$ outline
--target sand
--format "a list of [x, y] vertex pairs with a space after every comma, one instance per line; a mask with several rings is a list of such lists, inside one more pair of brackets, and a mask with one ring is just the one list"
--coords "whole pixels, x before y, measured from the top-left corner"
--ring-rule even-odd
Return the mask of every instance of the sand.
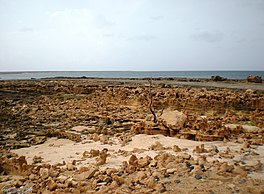
[[[91, 149], [100, 150], [107, 148], [109, 151], [110, 156], [107, 160], [107, 163], [101, 166], [102, 169], [111, 168], [119, 168], [123, 161], [127, 161], [132, 153], [137, 155], [137, 157], [142, 157], [149, 156], [153, 158], [161, 152], [157, 151], [150, 150], [150, 147], [157, 142], [160, 142], [166, 149], [161, 151], [178, 155], [171, 149], [175, 144], [185, 151], [182, 152], [192, 155], [196, 160], [199, 155], [209, 155], [204, 153], [203, 154], [193, 153], [194, 148], [204, 143], [205, 149], [209, 149], [216, 145], [220, 152], [230, 148], [231, 152], [235, 157], [232, 159], [224, 158], [217, 156], [207, 157], [208, 162], [209, 161], [217, 160], [221, 162], [225, 161], [230, 164], [234, 164], [234, 161], [243, 161], [244, 165], [255, 165], [258, 160], [264, 161], [264, 146], [258, 146], [254, 151], [260, 155], [254, 155], [246, 156], [249, 154], [247, 153], [242, 154], [238, 152], [243, 144], [230, 142], [203, 142], [180, 139], [173, 137], [166, 137], [162, 135], [152, 135], [140, 134], [132, 137], [132, 140], [126, 145], [122, 147], [117, 138], [110, 139], [115, 143], [113, 145], [103, 144], [99, 141], [96, 142], [92, 140], [84, 140], [78, 143], [67, 139], [50, 138], [44, 144], [19, 149], [11, 151], [21, 156], [26, 156], [27, 162], [32, 163], [34, 156], [39, 156], [43, 158], [43, 163], [47, 163], [52, 164], [61, 163], [64, 161], [67, 163], [77, 159], [77, 166], [79, 167], [84, 165], [95, 164], [95, 158], [82, 159], [83, 152], [93, 150]], [[249, 175], [253, 178], [257, 178], [264, 180], [264, 170]], [[131, 153], [127, 156], [122, 156], [121, 151], [126, 151]], [[140, 150], [140, 154], [132, 151], [136, 149]]]

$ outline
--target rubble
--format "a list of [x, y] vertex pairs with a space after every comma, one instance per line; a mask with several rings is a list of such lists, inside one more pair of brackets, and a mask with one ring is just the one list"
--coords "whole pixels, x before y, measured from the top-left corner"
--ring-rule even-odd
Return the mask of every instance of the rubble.
[[[120, 84], [95, 80], [59, 80], [1, 81], [0, 122], [1, 129], [0, 136], [0, 188], [3, 193], [27, 192], [40, 193], [225, 193], [229, 192], [252, 193], [263, 193], [263, 154], [264, 132], [264, 99], [263, 92], [256, 90], [236, 90], [222, 88], [180, 87], [173, 85], [167, 87], [153, 83], [151, 90], [143, 84]], [[36, 149], [45, 145], [47, 150], [52, 150], [58, 154], [66, 146], [59, 144], [44, 144], [52, 137], [72, 140], [72, 149], [76, 147], [82, 148], [71, 153], [71, 157], [67, 158], [67, 149], [59, 162], [53, 163], [53, 158], [46, 159], [42, 150], [29, 157], [26, 151], [24, 156], [13, 154], [17, 150], [32, 146]], [[153, 138], [138, 145], [134, 137], [141, 134], [147, 134]], [[157, 116], [156, 123], [149, 109], [149, 95], [150, 91], [153, 98], [152, 109]], [[159, 134], [165, 135], [167, 139], [160, 138]], [[181, 140], [186, 142], [185, 147], [180, 142]], [[92, 144], [93, 148], [87, 147]]]

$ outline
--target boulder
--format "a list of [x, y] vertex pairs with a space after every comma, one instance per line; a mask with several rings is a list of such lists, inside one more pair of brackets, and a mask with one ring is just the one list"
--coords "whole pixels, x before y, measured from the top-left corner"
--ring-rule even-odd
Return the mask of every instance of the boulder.
[[249, 82], [256, 83], [262, 83], [262, 78], [259, 76], [253, 76], [251, 75], [247, 77], [247, 81]]
[[187, 116], [183, 113], [176, 110], [174, 111], [164, 111], [161, 117], [160, 117], [162, 120], [163, 124], [167, 126], [169, 129], [173, 130], [177, 130], [181, 129], [184, 125], [185, 122], [187, 118]]
[[227, 79], [217, 75], [215, 76], [211, 76], [211, 79], [214, 81], [223, 81], [227, 80]]
[[73, 178], [80, 181], [83, 180], [92, 178], [94, 175], [99, 169], [95, 166], [90, 166], [88, 171], [83, 172], [79, 174], [76, 174]]

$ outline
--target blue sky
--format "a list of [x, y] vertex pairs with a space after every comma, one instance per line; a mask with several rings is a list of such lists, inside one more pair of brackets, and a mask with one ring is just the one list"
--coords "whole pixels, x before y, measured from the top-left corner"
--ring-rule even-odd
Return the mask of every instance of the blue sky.
[[0, 71], [39, 70], [94, 70], [98, 71], [115, 70], [164, 71], [191, 70], [264, 70], [264, 0], [144, 0], [22, 0], [0, 0]]

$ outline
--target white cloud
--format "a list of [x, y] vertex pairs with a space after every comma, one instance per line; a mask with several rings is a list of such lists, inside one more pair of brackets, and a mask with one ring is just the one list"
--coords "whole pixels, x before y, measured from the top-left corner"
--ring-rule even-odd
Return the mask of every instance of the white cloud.
[[217, 42], [222, 41], [223, 37], [223, 34], [222, 33], [217, 31], [213, 32], [205, 31], [202, 31], [198, 32], [192, 35], [192, 38], [198, 41], [207, 42]]
[[96, 16], [94, 19], [95, 22], [97, 27], [100, 28], [108, 27], [114, 25], [114, 23], [108, 20], [104, 15], [100, 14], [101, 15]]
[[157, 16], [151, 16], [150, 19], [153, 20], [161, 20], [165, 17], [161, 15]]
[[140, 34], [142, 35], [137, 35], [133, 37], [127, 39], [130, 40], [136, 40], [145, 41], [149, 41], [157, 39], [157, 37], [153, 35], [149, 34]]
[[19, 31], [22, 32], [33, 32], [35, 30], [33, 28], [29, 27], [22, 27], [24, 28], [20, 28]]
[[114, 24], [113, 22], [107, 19], [105, 15], [97, 13], [91, 10], [87, 9], [68, 9], [60, 11], [56, 11], [50, 14], [50, 17], [57, 23], [55, 24], [60, 24], [64, 26], [73, 26], [77, 27], [77, 26], [82, 28], [85, 26], [89, 26], [97, 28], [101, 28], [108, 27]]

